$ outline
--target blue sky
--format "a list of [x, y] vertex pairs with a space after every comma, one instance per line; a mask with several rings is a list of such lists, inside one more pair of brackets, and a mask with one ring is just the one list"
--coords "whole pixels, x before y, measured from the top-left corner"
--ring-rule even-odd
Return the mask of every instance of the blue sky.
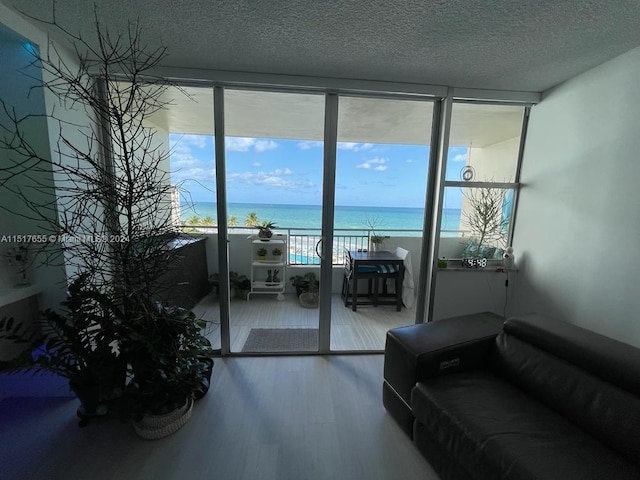
[[[226, 137], [227, 197], [229, 203], [260, 203], [314, 205], [321, 204], [323, 150], [322, 142], [238, 137]], [[382, 206], [423, 207], [424, 203], [429, 146], [338, 142], [336, 177], [336, 205], [353, 206]], [[188, 191], [194, 202], [215, 202], [215, 171], [213, 137], [200, 135], [184, 135], [170, 134], [172, 184], [179, 185], [182, 194]], [[450, 151], [447, 179], [459, 180], [459, 171], [465, 165], [467, 149], [454, 147]], [[459, 197], [454, 194], [447, 197], [447, 208], [459, 208]]]

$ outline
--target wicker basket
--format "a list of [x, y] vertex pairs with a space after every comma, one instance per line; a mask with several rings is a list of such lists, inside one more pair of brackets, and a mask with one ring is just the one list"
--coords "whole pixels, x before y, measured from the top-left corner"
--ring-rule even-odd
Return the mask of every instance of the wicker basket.
[[169, 413], [160, 415], [144, 415], [140, 421], [134, 421], [133, 424], [134, 429], [139, 436], [145, 439], [152, 440], [161, 439], [174, 433], [187, 423], [192, 414], [194, 400], [190, 397], [185, 403], [185, 405]]

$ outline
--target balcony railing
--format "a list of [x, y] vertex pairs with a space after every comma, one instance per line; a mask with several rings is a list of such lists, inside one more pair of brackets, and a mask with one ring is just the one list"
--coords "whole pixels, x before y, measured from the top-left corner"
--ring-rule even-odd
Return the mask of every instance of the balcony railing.
[[[322, 248], [318, 244], [322, 237], [319, 229], [293, 228], [279, 228], [275, 229], [278, 234], [286, 235], [289, 251], [289, 265], [320, 265], [320, 260], [317, 249]], [[337, 229], [334, 231], [332, 265], [342, 265], [344, 261], [344, 250], [369, 249], [371, 237], [374, 233], [371, 229]], [[398, 236], [411, 237], [419, 237], [423, 234], [421, 230], [390, 229], [382, 231], [376, 231], [375, 234], [384, 235], [386, 239]], [[180, 226], [183, 232], [213, 234], [217, 233], [217, 226], [187, 225]], [[229, 227], [229, 233], [238, 234], [255, 235], [257, 230], [245, 227]], [[466, 236], [464, 231], [442, 230], [442, 235], [452, 237]]]

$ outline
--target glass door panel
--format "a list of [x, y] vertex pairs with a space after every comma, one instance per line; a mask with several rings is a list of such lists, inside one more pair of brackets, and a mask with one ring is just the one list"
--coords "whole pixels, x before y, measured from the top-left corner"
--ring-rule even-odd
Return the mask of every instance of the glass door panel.
[[[229, 252], [229, 282], [231, 288], [230, 317], [231, 352], [257, 353], [318, 351], [319, 320], [317, 307], [319, 270], [319, 258], [315, 250], [321, 234], [324, 107], [324, 95], [225, 89], [225, 151]], [[259, 226], [270, 223], [271, 238], [259, 236]], [[298, 297], [296, 285], [302, 293]], [[290, 282], [293, 276], [296, 286]]]
[[174, 225], [190, 240], [182, 248], [182, 264], [178, 272], [178, 287], [173, 291], [178, 291], [182, 300], [181, 306], [193, 309], [194, 313], [207, 321], [206, 334], [215, 349], [221, 349], [219, 302], [216, 289], [211, 289], [211, 275], [217, 271], [217, 221], [215, 197], [215, 162], [213, 128], [213, 92], [211, 88], [195, 87], [169, 87], [166, 92], [167, 108], [159, 110], [152, 119], [157, 131], [162, 134], [162, 144], [170, 152], [166, 175], [172, 186], [172, 218]]
[[[334, 287], [331, 332], [331, 350], [383, 350], [386, 332], [391, 328], [415, 323], [415, 293], [419, 287], [417, 279], [421, 252], [428, 163], [429, 158], [433, 104], [429, 101], [350, 97], [340, 97], [338, 111], [338, 139], [337, 148], [334, 229]], [[403, 276], [408, 280], [397, 288], [392, 264], [359, 265], [365, 274], [377, 268], [382, 275], [362, 275], [362, 279], [354, 281], [354, 265], [345, 265], [345, 253], [348, 249], [365, 257], [373, 251], [383, 251], [406, 258], [405, 264], [412, 263]], [[402, 301], [398, 302], [395, 289], [400, 290]], [[415, 279], [411, 289], [409, 278]], [[354, 287], [356, 291], [355, 303], [353, 298]]]

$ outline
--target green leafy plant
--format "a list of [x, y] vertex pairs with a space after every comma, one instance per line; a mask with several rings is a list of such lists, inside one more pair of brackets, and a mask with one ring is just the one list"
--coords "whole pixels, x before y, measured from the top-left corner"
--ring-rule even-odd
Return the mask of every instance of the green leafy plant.
[[256, 255], [259, 257], [265, 257], [267, 254], [267, 249], [263, 247], [261, 247], [256, 250]]
[[271, 253], [272, 253], [273, 256], [281, 256], [282, 254], [282, 249], [281, 249], [277, 247], [273, 249]]
[[299, 296], [303, 293], [317, 293], [319, 290], [319, 281], [315, 273], [310, 272], [304, 275], [297, 275], [290, 277], [290, 281], [291, 285], [295, 287], [297, 295]]
[[274, 222], [270, 221], [262, 221], [255, 227], [259, 229], [258, 235], [260, 238], [264, 238], [266, 239], [271, 238], [272, 234], [272, 229], [278, 228], [277, 227]]
[[122, 395], [125, 381], [126, 361], [118, 352], [118, 309], [109, 295], [89, 286], [88, 274], [76, 278], [69, 287], [66, 300], [62, 304], [61, 313], [48, 309], [41, 315], [42, 333], [20, 322], [4, 319], [0, 323], [0, 338], [24, 344], [26, 348], [19, 356], [3, 365], [4, 369], [17, 371], [42, 370], [49, 371], [68, 379], [71, 388], [82, 402], [82, 409], [86, 414], [104, 413], [114, 399]]
[[197, 318], [193, 312], [182, 308], [149, 303], [129, 322], [121, 327], [125, 332], [120, 343], [120, 349], [131, 365], [130, 378], [127, 384], [122, 409], [123, 414], [138, 419], [145, 413], [158, 414], [167, 413], [181, 406], [198, 391], [209, 386], [209, 366], [204, 359], [211, 351], [211, 343], [202, 333], [207, 323]]

